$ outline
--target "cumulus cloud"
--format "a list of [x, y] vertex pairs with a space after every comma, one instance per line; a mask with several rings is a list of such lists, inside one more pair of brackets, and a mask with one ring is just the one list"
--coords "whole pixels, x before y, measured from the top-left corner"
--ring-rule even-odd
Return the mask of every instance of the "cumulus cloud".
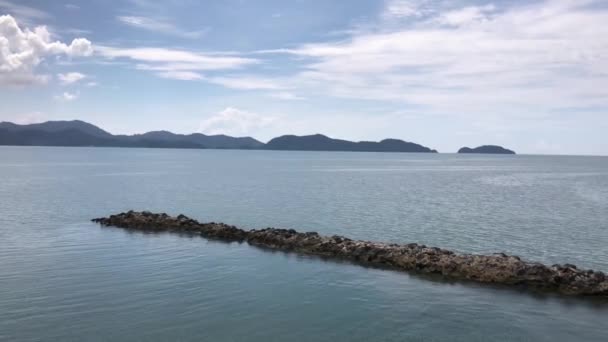
[[57, 74], [57, 76], [59, 80], [62, 85], [68, 85], [73, 84], [86, 78], [87, 76], [81, 73], [77, 72], [70, 72], [68, 73], [63, 74], [61, 73]]
[[180, 37], [193, 39], [201, 37], [208, 30], [189, 31], [179, 28], [174, 24], [166, 20], [161, 20], [148, 17], [138, 16], [118, 16], [116, 20], [126, 25], [137, 28], [166, 34]]
[[0, 85], [12, 85], [22, 86], [31, 84], [44, 83], [49, 80], [49, 76], [36, 74], [36, 68], [46, 57], [54, 55], [65, 55], [71, 57], [91, 55], [93, 50], [91, 42], [83, 38], [74, 39], [69, 45], [59, 41], [53, 41], [46, 27], [40, 25], [32, 30], [27, 28], [21, 29], [15, 19], [9, 15], [2, 15], [0, 19]]
[[202, 121], [200, 124], [199, 131], [208, 134], [223, 134], [239, 136], [240, 135], [249, 135], [262, 128], [268, 127], [276, 121], [276, 117], [265, 116], [231, 107], [227, 107], [215, 115]]

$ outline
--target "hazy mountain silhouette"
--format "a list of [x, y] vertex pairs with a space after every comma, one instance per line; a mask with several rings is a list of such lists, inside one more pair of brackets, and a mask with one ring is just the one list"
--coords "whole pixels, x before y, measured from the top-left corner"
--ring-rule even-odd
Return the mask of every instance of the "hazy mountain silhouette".
[[142, 134], [128, 135], [113, 135], [92, 124], [77, 120], [72, 121], [51, 121], [43, 123], [24, 125], [19, 125], [8, 122], [0, 122], [0, 145], [43, 146], [82, 146], [180, 148], [246, 149], [293, 150], [326, 151], [355, 151], [378, 152], [437, 152], [422, 145], [395, 139], [386, 139], [379, 142], [366, 141], [356, 142], [330, 138], [321, 134], [306, 136], [287, 135], [276, 138], [265, 144], [251, 137], [233, 137], [225, 135], [207, 135], [199, 133], [185, 135], [164, 131], [153, 131]]
[[135, 135], [134, 138], [143, 138], [161, 141], [182, 142], [186, 141], [187, 142], [198, 144], [206, 148], [221, 149], [257, 149], [263, 147], [263, 143], [250, 137], [233, 137], [225, 135], [207, 135], [199, 133], [190, 134], [188, 135], [176, 134], [166, 131], [153, 131], [139, 135]]
[[97, 136], [75, 129], [70, 128], [64, 130], [48, 131], [37, 129], [11, 130], [0, 128], [0, 145], [37, 146], [85, 146], [108, 147], [146, 147], [169, 148], [205, 148], [198, 144], [187, 142], [171, 142], [148, 139], [133, 139], [123, 136], [115, 136], [103, 137]]
[[264, 144], [252, 138], [237, 138], [221, 135], [207, 136], [199, 133], [187, 135], [182, 135], [164, 131], [147, 133], [139, 135], [113, 135], [92, 124], [77, 120], [72, 121], [51, 121], [43, 123], [24, 125], [19, 125], [8, 122], [0, 122], [0, 145], [49, 146], [89, 146], [112, 147], [142, 147], [165, 148], [212, 148], [245, 149], [260, 148]]
[[275, 138], [271, 140], [265, 145], [265, 149], [276, 150], [296, 150], [319, 151], [353, 151], [376, 152], [438, 152], [422, 145], [395, 139], [386, 139], [379, 142], [364, 141], [358, 142], [337, 139], [333, 139], [321, 134], [304, 136], [287, 135]]
[[465, 154], [469, 153], [488, 154], [517, 154], [513, 151], [496, 145], [484, 145], [474, 148], [464, 147], [460, 149], [459, 149], [458, 153]]
[[8, 122], [0, 122], [0, 129], [6, 129], [15, 132], [31, 131], [34, 130], [52, 133], [58, 132], [71, 129], [79, 131], [95, 137], [104, 137], [108, 138], [113, 135], [103, 130], [98, 127], [86, 122], [78, 120], [74, 120], [72, 121], [48, 121], [43, 123], [39, 123], [24, 125], [20, 125]]

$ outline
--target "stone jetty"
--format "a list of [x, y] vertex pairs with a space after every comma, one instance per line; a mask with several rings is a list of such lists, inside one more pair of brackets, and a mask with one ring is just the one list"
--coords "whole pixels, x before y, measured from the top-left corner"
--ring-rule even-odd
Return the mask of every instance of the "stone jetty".
[[450, 279], [509, 285], [570, 295], [608, 297], [608, 277], [603, 272], [579, 269], [574, 265], [569, 264], [548, 266], [538, 263], [525, 261], [516, 256], [511, 256], [501, 253], [490, 255], [461, 254], [435, 247], [429, 247], [415, 243], [403, 244], [395, 244], [354, 240], [341, 236], [322, 236], [315, 232], [298, 232], [292, 229], [267, 228], [263, 229], [245, 230], [222, 223], [202, 223], [183, 215], [175, 217], [163, 213], [157, 214], [145, 211], [141, 212], [131, 211], [91, 220], [105, 226], [113, 226], [130, 230], [160, 232], [188, 233], [206, 238], [234, 242], [246, 242], [250, 245], [284, 251], [289, 251], [338, 259], [348, 260], [370, 266], [385, 267], [424, 274], [438, 274]]

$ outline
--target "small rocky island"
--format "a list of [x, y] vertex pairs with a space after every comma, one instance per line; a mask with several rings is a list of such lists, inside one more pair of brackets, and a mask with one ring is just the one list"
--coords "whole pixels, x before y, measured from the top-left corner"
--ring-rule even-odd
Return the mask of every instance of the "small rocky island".
[[548, 266], [538, 263], [525, 261], [516, 256], [511, 256], [501, 253], [490, 255], [460, 254], [447, 250], [413, 243], [407, 244], [394, 244], [354, 240], [341, 236], [322, 236], [315, 232], [298, 232], [292, 229], [269, 228], [245, 231], [234, 226], [221, 223], [201, 223], [183, 215], [173, 217], [164, 213], [138, 212], [128, 212], [91, 220], [105, 226], [111, 226], [138, 231], [183, 233], [230, 242], [246, 242], [253, 246], [347, 260], [370, 266], [383, 267], [426, 274], [437, 274], [449, 279], [459, 279], [485, 283], [501, 284], [539, 290], [555, 292], [568, 295], [608, 297], [608, 278], [602, 271], [582, 270], [570, 264]]
[[475, 148], [463, 147], [457, 151], [460, 154], [513, 154], [517, 154], [513, 151], [500, 146], [494, 145], [483, 145]]

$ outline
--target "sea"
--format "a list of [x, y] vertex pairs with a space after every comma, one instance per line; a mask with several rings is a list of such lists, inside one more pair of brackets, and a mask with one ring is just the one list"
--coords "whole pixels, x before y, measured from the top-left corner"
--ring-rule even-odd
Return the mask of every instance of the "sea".
[[270, 227], [287, 228], [375, 241], [426, 244], [465, 253], [507, 253], [547, 264], [570, 263], [580, 267], [608, 272], [608, 157], [576, 156], [499, 155], [156, 149], [32, 147], [0, 147], [0, 341], [608, 341], [608, 299], [578, 298], [372, 268], [310, 256], [264, 250], [241, 243], [226, 243], [179, 235], [140, 233], [96, 225], [89, 220], [132, 209], [187, 215], [202, 222], [224, 222], [248, 229]]

